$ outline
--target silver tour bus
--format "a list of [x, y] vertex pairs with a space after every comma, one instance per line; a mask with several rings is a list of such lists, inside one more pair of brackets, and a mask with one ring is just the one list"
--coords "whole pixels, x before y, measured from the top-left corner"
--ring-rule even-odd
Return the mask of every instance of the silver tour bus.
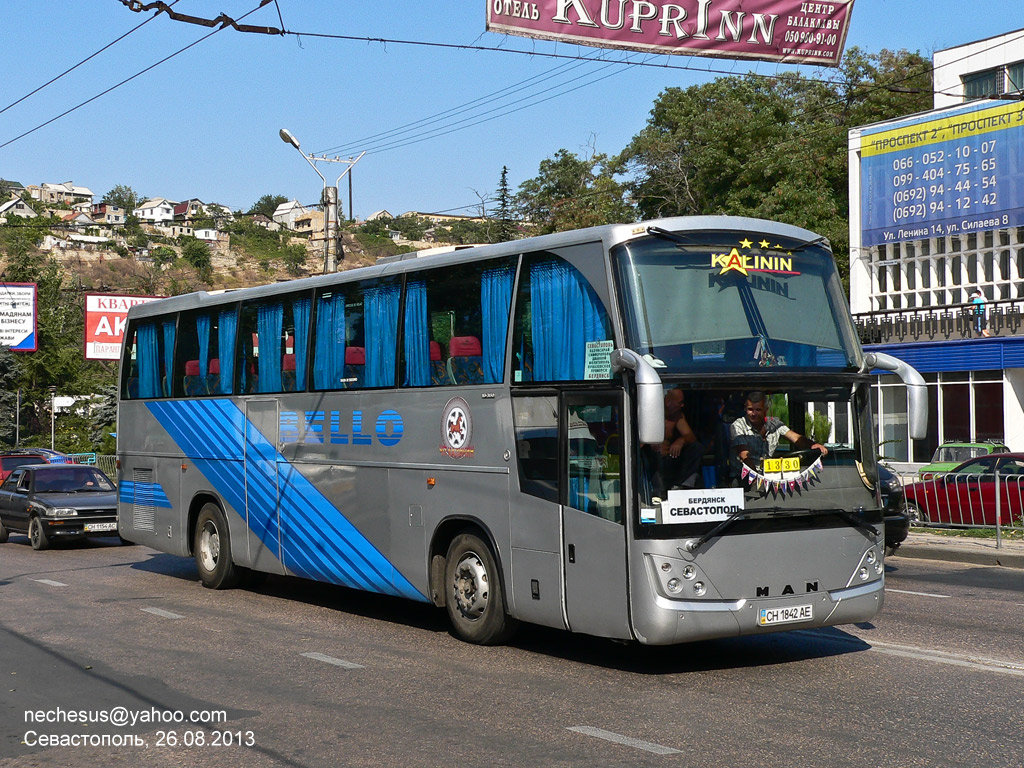
[[139, 305], [129, 312], [121, 367], [118, 424], [119, 532], [126, 540], [195, 559], [202, 584], [215, 589], [245, 584], [266, 573], [295, 576], [444, 606], [458, 636], [475, 643], [501, 643], [521, 621], [616, 639], [662, 644], [868, 620], [883, 605], [883, 533], [870, 408], [869, 375], [872, 369], [893, 369], [909, 383], [911, 434], [923, 429], [920, 376], [889, 357], [863, 356], [828, 244], [821, 236], [791, 226], [749, 218], [693, 217], [594, 228], [419, 257], [412, 254], [360, 269], [219, 294], [195, 293]]

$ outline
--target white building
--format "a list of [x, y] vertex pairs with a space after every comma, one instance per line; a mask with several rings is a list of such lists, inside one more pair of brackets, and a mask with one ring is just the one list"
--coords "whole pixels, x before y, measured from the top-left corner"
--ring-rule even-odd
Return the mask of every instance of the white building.
[[293, 200], [280, 204], [275, 210], [272, 216], [273, 221], [288, 229], [294, 230], [296, 218], [307, 213], [307, 209], [296, 200]]
[[[850, 130], [850, 302], [865, 348], [889, 353], [917, 367], [929, 384], [929, 438], [912, 442], [907, 439], [905, 388], [890, 376], [882, 376], [874, 395], [884, 454], [909, 463], [926, 462], [937, 444], [950, 440], [1001, 440], [1015, 450], [1024, 450], [1024, 162], [1024, 100], [998, 97], [1021, 90], [1024, 73], [1024, 34], [1016, 32], [934, 53], [935, 110]], [[979, 287], [986, 301], [980, 310], [971, 297]]]
[[156, 224], [173, 221], [174, 217], [174, 207], [176, 203], [163, 198], [158, 197], [145, 201], [137, 208], [132, 211], [132, 215], [141, 221]]

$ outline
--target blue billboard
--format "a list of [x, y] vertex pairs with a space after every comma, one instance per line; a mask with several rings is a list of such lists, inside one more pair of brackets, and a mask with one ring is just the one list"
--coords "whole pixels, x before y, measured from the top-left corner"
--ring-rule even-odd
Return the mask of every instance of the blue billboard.
[[882, 126], [865, 128], [861, 133], [861, 182], [862, 246], [866, 246], [1024, 225], [1024, 106], [1018, 100], [1010, 103], [986, 101], [936, 113], [929, 113]]

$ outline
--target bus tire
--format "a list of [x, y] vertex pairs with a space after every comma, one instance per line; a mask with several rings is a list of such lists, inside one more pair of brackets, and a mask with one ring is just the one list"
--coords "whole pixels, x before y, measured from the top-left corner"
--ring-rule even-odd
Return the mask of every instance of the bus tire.
[[47, 549], [49, 545], [49, 541], [39, 516], [33, 516], [30, 520], [28, 530], [28, 535], [30, 543], [33, 549], [37, 551], [41, 551]]
[[236, 587], [240, 580], [240, 570], [236, 569], [231, 559], [230, 536], [224, 514], [216, 504], [208, 503], [201, 508], [197, 519], [194, 540], [194, 553], [200, 579], [204, 587], [215, 589], [226, 589]]
[[506, 613], [500, 576], [494, 557], [486, 543], [473, 534], [463, 533], [455, 537], [448, 549], [445, 572], [446, 608], [455, 633], [462, 639], [471, 643], [484, 645], [497, 644], [508, 640], [518, 623]]

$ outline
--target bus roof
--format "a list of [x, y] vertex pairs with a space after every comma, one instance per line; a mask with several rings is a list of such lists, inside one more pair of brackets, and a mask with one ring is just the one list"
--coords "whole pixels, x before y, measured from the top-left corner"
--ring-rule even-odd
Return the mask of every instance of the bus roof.
[[607, 249], [624, 242], [647, 235], [648, 228], [655, 227], [676, 232], [716, 230], [746, 231], [777, 235], [805, 241], [817, 240], [819, 235], [808, 230], [779, 222], [746, 217], [726, 216], [690, 216], [664, 218], [628, 224], [613, 224], [543, 235], [501, 243], [453, 249], [429, 249], [433, 252], [419, 257], [412, 253], [381, 260], [376, 265], [242, 289], [211, 292], [202, 291], [171, 297], [133, 306], [129, 312], [129, 318], [158, 316], [166, 313], [232, 303], [245, 299], [251, 299], [324, 287], [343, 282], [355, 281], [431, 268], [515, 255], [530, 251], [548, 250], [601, 241]]

